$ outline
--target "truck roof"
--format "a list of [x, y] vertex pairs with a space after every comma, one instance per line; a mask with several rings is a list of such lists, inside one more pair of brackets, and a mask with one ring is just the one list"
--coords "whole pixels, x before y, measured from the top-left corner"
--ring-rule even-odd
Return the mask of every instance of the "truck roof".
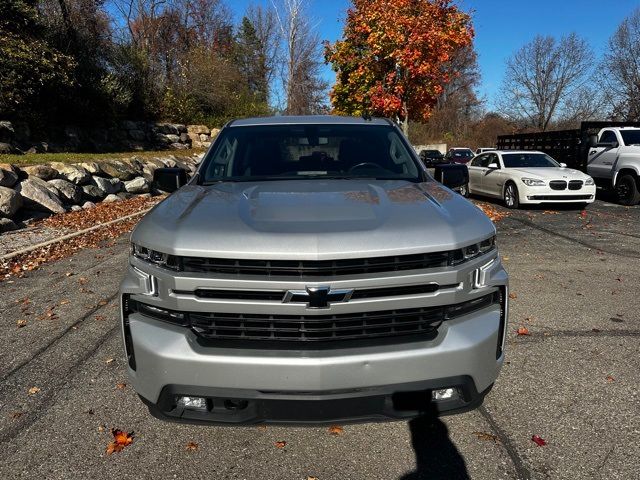
[[227, 126], [231, 127], [267, 125], [300, 125], [311, 124], [315, 125], [322, 124], [329, 125], [333, 124], [352, 125], [388, 125], [393, 124], [389, 119], [372, 117], [366, 119], [362, 117], [341, 116], [331, 115], [308, 115], [304, 116], [274, 116], [245, 118], [231, 121]]

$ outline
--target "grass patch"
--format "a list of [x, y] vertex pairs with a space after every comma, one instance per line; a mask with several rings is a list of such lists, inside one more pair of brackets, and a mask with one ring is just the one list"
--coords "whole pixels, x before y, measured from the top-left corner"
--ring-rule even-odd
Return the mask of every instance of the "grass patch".
[[46, 153], [24, 154], [0, 154], [0, 163], [10, 163], [18, 166], [23, 165], [28, 165], [41, 164], [53, 162], [71, 163], [90, 162], [98, 162], [113, 159], [123, 159], [130, 158], [134, 156], [143, 158], [147, 158], [170, 155], [184, 155], [189, 156], [193, 154], [202, 153], [206, 151], [205, 149], [190, 149], [186, 150], [137, 151], [133, 152], [102, 153]]

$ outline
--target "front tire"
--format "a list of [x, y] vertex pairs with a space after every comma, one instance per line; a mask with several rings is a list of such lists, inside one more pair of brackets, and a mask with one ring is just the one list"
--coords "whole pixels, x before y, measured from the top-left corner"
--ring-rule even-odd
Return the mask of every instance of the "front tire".
[[514, 209], [519, 209], [519, 197], [518, 190], [516, 186], [513, 182], [509, 182], [505, 187], [503, 194], [504, 203], [507, 208]]
[[630, 174], [622, 174], [617, 180], [615, 190], [618, 201], [621, 205], [630, 206], [637, 205], [640, 201], [640, 194], [636, 180], [634, 176]]
[[463, 197], [468, 198], [469, 196], [469, 186], [467, 183], [459, 188], [459, 192]]

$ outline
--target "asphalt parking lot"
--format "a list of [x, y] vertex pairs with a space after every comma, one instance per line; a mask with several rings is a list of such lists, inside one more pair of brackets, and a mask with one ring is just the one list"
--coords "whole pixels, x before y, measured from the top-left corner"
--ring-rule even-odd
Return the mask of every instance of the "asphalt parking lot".
[[[333, 434], [325, 427], [210, 427], [169, 424], [151, 417], [128, 384], [119, 334], [116, 291], [128, 254], [126, 237], [106, 249], [85, 251], [17, 279], [0, 283], [0, 378], [0, 478], [85, 478], [347, 479], [471, 478], [476, 479], [640, 479], [640, 295], [640, 206], [629, 208], [599, 200], [585, 210], [537, 208], [513, 212], [498, 222], [499, 246], [511, 279], [512, 300], [506, 362], [500, 378], [481, 409], [441, 420], [347, 425]], [[106, 455], [112, 427], [135, 433], [133, 443], [117, 454]], [[545, 447], [532, 442], [533, 434], [546, 440]], [[516, 335], [518, 327], [527, 327], [529, 335]], [[282, 449], [275, 442], [287, 442]]]

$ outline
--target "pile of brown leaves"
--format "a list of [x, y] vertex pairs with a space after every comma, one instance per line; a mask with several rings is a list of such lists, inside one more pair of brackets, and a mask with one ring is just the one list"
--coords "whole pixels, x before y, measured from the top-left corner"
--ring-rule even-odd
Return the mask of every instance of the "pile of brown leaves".
[[[109, 225], [64, 241], [48, 245], [0, 263], [0, 281], [13, 276], [23, 276], [25, 272], [33, 271], [46, 263], [69, 257], [81, 249], [111, 246], [115, 240], [125, 233], [131, 231], [141, 217], [134, 217], [127, 220]], [[81, 230], [96, 225], [127, 215], [146, 210], [162, 199], [161, 196], [149, 199], [136, 198], [119, 202], [99, 205], [92, 209], [55, 215], [39, 222], [49, 227], [61, 229], [68, 232]]]
[[131, 199], [110, 203], [98, 203], [95, 208], [66, 213], [52, 216], [42, 220], [34, 224], [35, 227], [42, 226], [56, 229], [65, 230], [69, 232], [78, 231], [111, 221], [121, 217], [147, 209], [156, 204], [162, 197], [146, 198], [136, 197]]
[[510, 215], [509, 213], [502, 210], [491, 204], [483, 202], [477, 202], [477, 201], [473, 203], [475, 203], [493, 222], [497, 222]]

